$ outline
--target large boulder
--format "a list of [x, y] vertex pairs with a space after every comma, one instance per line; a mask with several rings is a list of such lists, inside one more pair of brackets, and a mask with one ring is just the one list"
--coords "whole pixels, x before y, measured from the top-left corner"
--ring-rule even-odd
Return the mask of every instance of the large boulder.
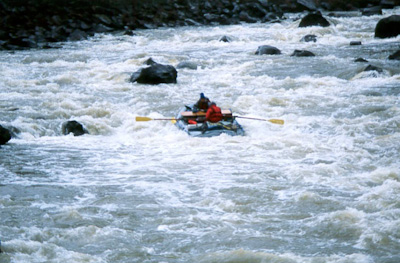
[[320, 12], [313, 12], [315, 13], [310, 13], [305, 16], [305, 18], [304, 16], [300, 22], [299, 27], [304, 27], [317, 26], [326, 27], [330, 26], [330, 24], [328, 20], [324, 18]]
[[393, 15], [386, 18], [381, 19], [377, 24], [375, 30], [375, 37], [380, 38], [386, 38], [395, 37], [400, 34], [400, 15]]
[[177, 71], [174, 67], [170, 65], [165, 65], [156, 63], [154, 64], [153, 64], [149, 67], [142, 69], [137, 72], [133, 73], [130, 79], [131, 82], [137, 82], [143, 84], [149, 84], [172, 83], [177, 83]]
[[89, 132], [84, 128], [82, 124], [74, 120], [70, 121], [68, 121], [62, 124], [62, 132], [64, 135], [68, 135], [69, 133], [73, 133], [74, 136], [80, 136], [85, 134]]
[[257, 55], [276, 55], [281, 54], [281, 52], [278, 48], [268, 45], [262, 45], [264, 46], [259, 46], [256, 52], [254, 53]]
[[0, 125], [0, 145], [3, 145], [7, 143], [11, 138], [11, 132], [7, 129], [5, 128]]

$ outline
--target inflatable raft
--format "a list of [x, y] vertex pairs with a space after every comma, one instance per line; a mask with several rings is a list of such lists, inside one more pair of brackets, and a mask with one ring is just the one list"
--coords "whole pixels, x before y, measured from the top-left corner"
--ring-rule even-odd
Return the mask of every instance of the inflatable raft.
[[223, 120], [219, 122], [215, 123], [204, 121], [201, 120], [205, 118], [206, 113], [201, 111], [197, 112], [191, 111], [191, 108], [186, 106], [181, 109], [176, 116], [175, 123], [176, 126], [187, 133], [191, 136], [196, 137], [207, 137], [218, 136], [222, 134], [227, 134], [231, 136], [244, 135], [244, 131], [241, 125], [238, 123], [233, 115], [231, 110], [222, 110]]

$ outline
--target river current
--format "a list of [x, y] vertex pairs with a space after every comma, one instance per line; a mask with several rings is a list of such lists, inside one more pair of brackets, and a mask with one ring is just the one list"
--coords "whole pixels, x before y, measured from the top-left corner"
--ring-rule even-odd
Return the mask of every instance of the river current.
[[[294, 14], [281, 23], [199, 27], [166, 28], [137, 31], [135, 36], [98, 35], [86, 41], [63, 43], [61, 49], [0, 52], [0, 125], [16, 127], [21, 132], [0, 150], [0, 237], [3, 252], [0, 256], [0, 262], [41, 262], [242, 263], [293, 262], [316, 263], [400, 263], [400, 63], [386, 58], [399, 49], [400, 37], [389, 39], [374, 39], [374, 29], [380, 19], [391, 14], [400, 14], [400, 9], [386, 10], [383, 16], [362, 17], [353, 12], [341, 17], [327, 17], [332, 25], [326, 28], [318, 27], [298, 28], [300, 14]], [[224, 135], [210, 138], [192, 138], [168, 121], [135, 122], [136, 115], [156, 118], [173, 117], [182, 105], [196, 102], [201, 91], [223, 108], [230, 108], [236, 115], [267, 119], [274, 118], [285, 120], [284, 126], [256, 120], [238, 119], [247, 135], [232, 137]], [[150, 57], [158, 63], [175, 65], [185, 60], [199, 65], [197, 69], [178, 69], [178, 84], [145, 85], [128, 82], [130, 75], [144, 66], [144, 62]], [[90, 133], [83, 136], [61, 135], [61, 124], [68, 120], [78, 120]], [[256, 56], [255, 52], [260, 45], [271, 45], [281, 49], [282, 55]], [[314, 52], [315, 57], [291, 57], [295, 48]], [[384, 68], [383, 72], [361, 72], [369, 64]], [[317, 42], [299, 42], [307, 34], [317, 35]], [[227, 35], [232, 41], [227, 43], [218, 40]], [[367, 59], [368, 63], [353, 62], [360, 57]], [[349, 41], [361, 41], [362, 45], [351, 46]]]

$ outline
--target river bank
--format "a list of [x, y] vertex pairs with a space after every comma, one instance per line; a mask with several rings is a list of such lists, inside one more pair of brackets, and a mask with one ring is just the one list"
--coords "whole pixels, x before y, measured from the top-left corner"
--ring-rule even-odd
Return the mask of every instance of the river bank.
[[285, 19], [284, 13], [319, 10], [326, 11], [359, 11], [362, 15], [379, 14], [383, 8], [392, 8], [400, 4], [400, 0], [386, 1], [378, 1], [374, 0], [366, 1], [353, 1], [349, 3], [340, 0], [320, 1], [308, 0], [266, 1], [261, 0], [235, 1], [222, 0], [210, 1], [194, 1], [184, 0], [180, 1], [166, 0], [139, 1], [129, 0], [110, 1], [106, 0], [89, 1], [79, 0], [69, 1], [61, 0], [53, 1], [43, 0], [11, 1], [0, 1], [0, 13], [2, 20], [0, 31], [0, 50], [15, 50], [35, 48], [50, 48], [61, 47], [57, 42], [83, 40], [97, 33], [103, 33], [119, 31], [129, 35], [134, 34], [135, 29], [147, 29], [165, 27], [211, 25], [232, 25], [242, 23], [271, 22]]

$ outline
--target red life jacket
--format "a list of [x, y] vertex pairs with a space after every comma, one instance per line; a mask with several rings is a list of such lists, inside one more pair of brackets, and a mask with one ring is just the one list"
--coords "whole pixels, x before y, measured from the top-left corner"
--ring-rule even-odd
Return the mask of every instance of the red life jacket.
[[221, 121], [223, 118], [223, 114], [222, 116], [221, 110], [218, 106], [214, 105], [211, 105], [207, 111], [206, 116], [206, 120], [210, 122], [215, 123]]

